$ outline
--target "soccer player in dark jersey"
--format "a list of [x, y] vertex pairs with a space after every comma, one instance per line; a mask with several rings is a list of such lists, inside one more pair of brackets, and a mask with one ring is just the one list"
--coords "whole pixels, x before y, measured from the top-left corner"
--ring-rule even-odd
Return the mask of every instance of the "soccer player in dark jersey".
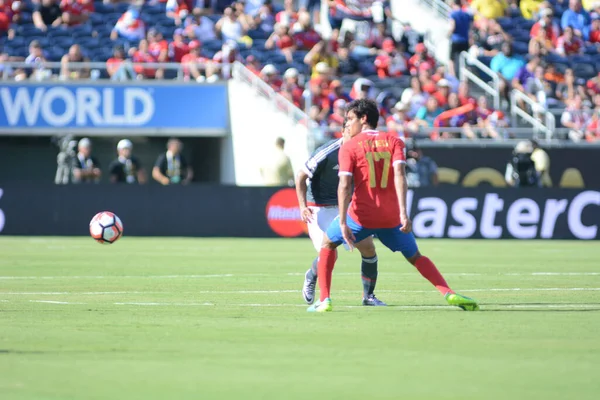
[[450, 288], [432, 261], [419, 253], [415, 238], [411, 231], [411, 221], [408, 216], [406, 203], [407, 191], [405, 164], [404, 143], [394, 134], [375, 131], [380, 113], [374, 100], [360, 99], [350, 103], [347, 108], [345, 130], [351, 138], [342, 145], [339, 152], [339, 174], [340, 180], [338, 189], [339, 215], [328, 227], [319, 256], [318, 268], [320, 299], [307, 309], [311, 312], [326, 312], [332, 310], [330, 292], [333, 268], [335, 264], [337, 247], [344, 242], [351, 246], [359, 246], [363, 239], [376, 234], [382, 243], [394, 252], [400, 251], [404, 256], [445, 298], [448, 303], [468, 311], [478, 310], [479, 306], [474, 300], [456, 293]]
[[[338, 203], [337, 192], [339, 180], [338, 173], [339, 169], [338, 160], [339, 149], [345, 138], [330, 141], [315, 150], [310, 158], [296, 176], [296, 188], [302, 220], [307, 223], [309, 235], [317, 252], [320, 251], [326, 229], [338, 215]], [[377, 258], [372, 237], [368, 236], [359, 247], [362, 256], [361, 273], [363, 288], [363, 298], [362, 305], [367, 306], [385, 306], [386, 304], [377, 298], [374, 293], [378, 275]], [[306, 273], [302, 292], [304, 300], [309, 304], [314, 303], [315, 287], [317, 280], [317, 257], [313, 262], [311, 267]]]

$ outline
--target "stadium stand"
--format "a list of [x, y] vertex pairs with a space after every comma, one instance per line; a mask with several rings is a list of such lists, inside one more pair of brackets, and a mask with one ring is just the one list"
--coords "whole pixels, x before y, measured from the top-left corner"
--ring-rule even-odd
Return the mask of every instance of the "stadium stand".
[[[313, 14], [301, 9], [291, 0], [276, 5], [271, 0], [239, 3], [228, 0], [200, 1], [185, 0], [120, 2], [81, 0], [0, 0], [1, 72], [3, 79], [180, 79], [212, 82], [231, 77], [231, 63], [239, 61], [307, 114], [326, 137], [339, 135], [341, 108], [347, 101], [363, 96], [374, 97], [382, 107], [381, 126], [405, 136], [421, 136], [437, 140], [453, 138], [496, 139], [519, 137], [520, 128], [534, 126], [524, 134], [556, 139], [596, 141], [600, 136], [597, 119], [600, 109], [600, 3], [586, 2], [587, 10], [576, 0], [520, 0], [464, 0], [455, 6], [454, 1], [428, 0], [449, 19], [459, 8], [474, 16], [469, 32], [469, 42], [457, 56], [457, 63], [446, 66], [433, 57], [432, 43], [408, 24], [403, 24], [400, 35], [392, 31], [394, 19], [389, 2], [361, 0], [331, 2], [328, 19], [332, 30], [330, 35], [321, 34], [324, 18], [314, 22]], [[51, 62], [62, 62], [60, 68]]]

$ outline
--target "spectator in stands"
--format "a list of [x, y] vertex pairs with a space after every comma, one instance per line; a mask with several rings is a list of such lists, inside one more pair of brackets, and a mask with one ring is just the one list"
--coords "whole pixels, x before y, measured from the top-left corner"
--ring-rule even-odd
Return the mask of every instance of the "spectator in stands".
[[433, 127], [435, 119], [441, 114], [444, 110], [440, 107], [436, 98], [432, 96], [427, 99], [425, 106], [421, 107], [417, 112], [415, 116], [414, 121], [418, 126], [423, 127]]
[[176, 26], [180, 26], [190, 13], [189, 6], [186, 0], [167, 0], [166, 5], [166, 13], [167, 17], [172, 18]]
[[539, 12], [541, 7], [545, 0], [521, 0], [519, 2], [512, 0], [511, 6], [516, 5], [520, 8], [519, 12], [524, 18], [529, 20], [534, 19]]
[[[156, 62], [161, 63], [165, 63], [169, 61], [168, 53], [169, 47], [168, 43], [163, 37], [161, 33], [155, 28], [151, 28], [147, 34], [148, 48], [148, 52]], [[156, 79], [162, 79], [164, 76], [164, 68], [157, 68], [155, 75]]]
[[582, 96], [576, 93], [575, 96], [567, 102], [568, 107], [564, 111], [561, 117], [561, 124], [565, 127], [569, 129], [568, 138], [575, 142], [581, 141], [585, 135], [585, 129], [589, 124], [591, 117], [590, 113], [582, 108]]
[[446, 109], [448, 108], [448, 98], [451, 92], [450, 83], [447, 79], [441, 78], [437, 83], [437, 89], [432, 95], [432, 97], [435, 97], [438, 102], [439, 107]]
[[60, 73], [61, 79], [69, 79], [73, 80], [89, 78], [90, 74], [89, 68], [86, 67], [82, 68], [72, 68], [71, 63], [76, 63], [89, 62], [90, 60], [82, 54], [80, 46], [77, 44], [73, 44], [69, 49], [68, 53], [64, 55], [61, 59], [61, 71]]
[[560, 35], [560, 29], [558, 25], [553, 21], [553, 17], [554, 13], [552, 9], [546, 8], [541, 11], [541, 16], [542, 18], [533, 25], [530, 31], [530, 38], [539, 38], [539, 31], [545, 31], [545, 38], [555, 44], [557, 40]]
[[49, 78], [52, 74], [52, 70], [45, 68], [45, 64], [48, 60], [46, 54], [38, 40], [32, 40], [29, 46], [29, 55], [26, 57], [24, 62], [31, 65], [34, 70], [27, 69], [26, 71], [19, 71], [17, 75], [22, 78], [26, 78], [30, 74], [31, 78], [37, 80], [43, 80]]
[[424, 92], [422, 88], [422, 85], [418, 77], [412, 76], [410, 82], [410, 87], [405, 89], [402, 94], [401, 98], [401, 102], [408, 105], [409, 107], [407, 114], [410, 118], [414, 117], [418, 111], [420, 109], [424, 106], [429, 96], [428, 93]]
[[451, 46], [450, 51], [450, 60], [453, 62], [449, 64], [451, 67], [451, 73], [457, 76], [458, 68], [458, 61], [460, 53], [469, 49], [470, 31], [473, 19], [472, 15], [462, 10], [462, 0], [453, 0], [452, 6], [452, 10], [450, 14], [450, 29], [448, 35], [450, 39]]
[[550, 169], [550, 158], [546, 151], [541, 148], [537, 140], [533, 139], [530, 140], [533, 150], [531, 157], [532, 161], [534, 162], [535, 168], [537, 172], [540, 179], [540, 183], [542, 187], [552, 187], [552, 182], [549, 171]]
[[288, 68], [284, 73], [283, 77], [284, 79], [281, 85], [280, 90], [280, 94], [286, 98], [296, 106], [303, 110], [304, 107], [304, 102], [303, 95], [304, 89], [299, 82], [300, 76], [299, 71], [295, 68]]
[[507, 11], [509, 7], [507, 0], [473, 0], [470, 5], [471, 9], [475, 10], [477, 20], [484, 19], [497, 19], [506, 15]]
[[295, 43], [289, 31], [289, 27], [283, 24], [277, 23], [273, 32], [265, 42], [265, 49], [270, 50], [277, 48], [285, 57], [287, 62], [290, 63], [294, 62], [293, 54], [296, 49]]
[[62, 22], [61, 16], [62, 12], [57, 0], [42, 0], [37, 4], [35, 6], [34, 11], [32, 15], [33, 22], [36, 28], [44, 32], [48, 30], [48, 26], [59, 26]]
[[558, 82], [555, 92], [556, 98], [564, 103], [566, 103], [570, 100], [574, 98], [577, 93], [577, 88], [575, 84], [575, 77], [573, 69], [567, 68], [564, 75], [564, 79]]
[[265, 164], [259, 169], [265, 186], [292, 186], [294, 181], [294, 176], [290, 158], [284, 153], [285, 144], [285, 140], [281, 137], [276, 140], [275, 146], [270, 154], [265, 155]]
[[410, 105], [402, 102], [403, 101], [398, 101], [395, 105], [392, 110], [393, 111], [391, 115], [387, 117], [386, 122], [386, 126], [388, 131], [392, 131], [396, 133], [399, 137], [403, 138], [408, 136], [409, 130], [409, 125], [410, 119], [407, 114], [410, 108]]
[[311, 16], [312, 20], [317, 22], [321, 21], [321, 16], [320, 12], [321, 6], [321, 0], [299, 0], [298, 4], [299, 10], [307, 13]]
[[529, 40], [528, 51], [529, 56], [540, 57], [544, 57], [554, 52], [555, 50], [555, 45], [552, 40], [548, 36], [548, 31], [544, 29], [539, 29], [536, 34], [537, 35]]
[[575, 35], [572, 27], [569, 26], [564, 29], [563, 35], [558, 38], [556, 48], [556, 53], [564, 57], [567, 57], [572, 55], [583, 54], [584, 44], [581, 38]]
[[201, 14], [200, 10], [194, 9], [192, 16], [188, 17], [185, 21], [185, 34], [188, 38], [192, 39], [196, 39], [203, 43], [207, 41], [218, 39], [216, 34], [215, 25], [210, 18], [206, 17]]
[[277, 91], [281, 88], [282, 83], [283, 83], [279, 76], [279, 72], [276, 67], [272, 64], [267, 64], [262, 68], [260, 75], [261, 79], [270, 86]]
[[353, 1], [337, 0], [329, 0], [329, 20], [332, 31], [332, 38], [337, 39], [344, 20], [349, 19], [356, 21], [372, 21], [372, 12], [371, 7], [374, 1], [370, 0]]
[[106, 69], [108, 74], [112, 80], [118, 81], [131, 80], [136, 78], [136, 74], [132, 67], [130, 62], [125, 57], [125, 49], [119, 45], [114, 47], [113, 52], [113, 57], [109, 58], [106, 63]]
[[223, 17], [217, 21], [214, 28], [223, 41], [230, 41], [239, 42], [249, 29], [249, 26], [244, 18], [240, 18], [234, 11], [232, 7], [227, 7], [224, 12]]
[[314, 77], [320, 73], [322, 73], [326, 67], [330, 70], [326, 72], [336, 73], [335, 72], [340, 64], [332, 48], [332, 43], [329, 41], [322, 40], [313, 47], [304, 57], [304, 63], [310, 66], [312, 70], [311, 76]]
[[585, 132], [585, 140], [588, 142], [598, 142], [600, 139], [600, 110], [596, 109], [593, 114], [593, 116], [587, 126]]
[[[276, 14], [275, 19], [277, 23], [281, 23], [288, 26], [292, 27], [296, 23], [298, 19], [298, 13], [293, 0], [284, 0], [284, 9]], [[318, 19], [315, 21], [319, 21]]]
[[530, 82], [534, 77], [535, 72], [536, 68], [540, 65], [541, 59], [538, 57], [532, 57], [527, 64], [526, 64], [519, 69], [512, 80], [512, 88], [520, 91], [525, 93], [528, 92], [527, 88], [530, 84]]
[[331, 104], [337, 100], [341, 99], [348, 103], [352, 100], [348, 93], [344, 92], [344, 89], [340, 80], [335, 79], [330, 82], [329, 87], [329, 92], [328, 96]]
[[352, 100], [367, 98], [375, 100], [376, 94], [374, 84], [370, 79], [362, 78], [357, 78], [353, 84], [352, 89], [349, 95]]
[[25, 1], [0, 0], [0, 36], [6, 33], [11, 40], [14, 36], [14, 29], [11, 29], [11, 24], [18, 24], [21, 20], [21, 12], [25, 10], [27, 6]]
[[118, 38], [123, 38], [132, 41], [138, 41], [144, 39], [146, 30], [145, 24], [141, 18], [139, 11], [135, 9], [129, 9], [119, 18], [112, 31], [110, 36], [112, 41]]
[[131, 141], [127, 139], [121, 139], [117, 145], [117, 149], [118, 157], [109, 166], [110, 179], [111, 183], [122, 183], [133, 184], [137, 183], [141, 184], [145, 184], [147, 180], [146, 174], [138, 159], [132, 155], [132, 150], [133, 146]]
[[331, 110], [331, 105], [330, 100], [326, 93], [324, 93], [323, 88], [319, 82], [313, 81], [309, 83], [309, 89], [311, 95], [312, 105], [318, 107], [319, 112], [318, 115], [318, 120], [326, 121], [329, 114]]
[[181, 153], [183, 146], [182, 142], [178, 139], [172, 138], [167, 143], [167, 151], [158, 156], [152, 171], [152, 177], [158, 182], [163, 185], [178, 184], [187, 184], [191, 182], [193, 178], [193, 171], [182, 154]]
[[499, 90], [508, 102], [509, 101], [510, 83], [518, 72], [525, 64], [524, 60], [520, 56], [514, 55], [512, 44], [508, 42], [505, 42], [502, 47], [502, 52], [493, 57], [489, 67], [501, 77]]
[[415, 54], [409, 59], [408, 63], [408, 67], [411, 74], [414, 75], [418, 74], [419, 70], [423, 69], [428, 70], [432, 70], [436, 67], [436, 63], [434, 58], [429, 55], [426, 47], [424, 43], [420, 43], [415, 46]]
[[[276, 17], [273, 5], [271, 0], [265, 0], [257, 13], [253, 15], [248, 15], [250, 22], [249, 24], [252, 29], [256, 29], [263, 32], [269, 34], [274, 31], [274, 26], [276, 22]], [[257, 0], [262, 2], [263, 0]], [[287, 25], [288, 27], [291, 25]]]
[[230, 40], [223, 43], [221, 50], [214, 54], [212, 61], [214, 61], [207, 66], [207, 82], [214, 82], [220, 78], [223, 79], [229, 79], [231, 76], [231, 65], [236, 61], [242, 62], [244, 60], [239, 53], [239, 50], [237, 42]]
[[307, 12], [299, 12], [298, 15], [298, 19], [297, 23], [293, 27], [294, 39], [299, 50], [311, 50], [315, 45], [321, 41], [321, 37], [319, 34], [313, 27], [310, 16]]
[[100, 180], [102, 173], [100, 169], [100, 165], [96, 159], [91, 155], [92, 149], [92, 145], [91, 140], [87, 138], [82, 138], [78, 144], [78, 154], [73, 158], [72, 171], [73, 176], [71, 181], [74, 183], [96, 183]]
[[134, 70], [137, 75], [137, 79], [153, 79], [156, 74], [156, 68], [152, 67], [147, 67], [142, 64], [155, 63], [158, 61], [152, 56], [149, 51], [149, 45], [147, 40], [143, 39], [139, 43], [138, 48], [132, 47], [129, 51], [133, 63], [138, 64], [134, 66]]
[[328, 125], [330, 130], [336, 132], [336, 137], [341, 137], [341, 131], [342, 131], [345, 119], [345, 109], [347, 102], [343, 99], [338, 99], [333, 102], [333, 112], [328, 118]]
[[480, 56], [493, 57], [500, 53], [504, 44], [510, 40], [509, 36], [495, 20], [481, 21], [478, 28], [473, 34], [473, 45], [470, 49], [471, 53], [476, 56]]
[[253, 73], [257, 76], [259, 76], [262, 68], [261, 64], [259, 59], [254, 56], [254, 55], [251, 54], [246, 57], [245, 64], [246, 68], [247, 68]]
[[464, 81], [459, 84], [457, 93], [460, 104], [460, 105], [464, 105], [470, 103], [472, 103], [474, 99], [471, 95], [469, 86], [467, 82], [465, 81]]
[[416, 141], [412, 140], [407, 144], [406, 163], [406, 174], [408, 187], [412, 188], [417, 187], [425, 187], [436, 186], [439, 184], [438, 171], [438, 167], [434, 160], [429, 157], [424, 155], [422, 149], [417, 145]]
[[512, 187], [537, 187], [541, 186], [541, 181], [534, 162], [531, 158], [531, 155], [533, 151], [533, 144], [529, 141], [520, 141], [514, 148], [512, 157], [507, 164], [505, 175], [505, 179], [508, 185]]
[[168, 45], [168, 59], [174, 62], [180, 63], [182, 59], [185, 55], [189, 53], [189, 48], [188, 44], [184, 40], [183, 33], [184, 35], [184, 29], [179, 28], [174, 31], [173, 39]]
[[413, 29], [410, 23], [406, 22], [403, 27], [402, 37], [400, 40], [400, 42], [403, 47], [405, 51], [411, 54], [416, 54], [416, 46], [424, 41], [424, 35]]
[[378, 78], [395, 77], [401, 76], [408, 72], [407, 60], [403, 54], [397, 50], [396, 46], [393, 39], [387, 37], [382, 44], [382, 48], [374, 62], [377, 72]]
[[85, 0], [85, 2], [77, 0], [61, 0], [60, 6], [62, 13], [60, 18], [63, 25], [68, 26], [74, 26], [82, 24], [88, 21], [91, 12], [93, 12], [93, 3], [89, 0]]
[[184, 79], [186, 82], [192, 79], [198, 82], [206, 82], [206, 71], [210, 60], [201, 55], [201, 46], [200, 42], [196, 40], [191, 40], [188, 46], [189, 52], [182, 57], [181, 63], [183, 67]]
[[565, 10], [562, 15], [561, 20], [561, 28], [565, 31], [570, 26], [573, 30], [574, 35], [581, 38], [585, 27], [590, 24], [590, 15], [582, 7], [581, 0], [569, 0], [569, 9]]
[[596, 44], [600, 44], [600, 14], [594, 12], [591, 15], [591, 25], [584, 27], [584, 40], [589, 43]]

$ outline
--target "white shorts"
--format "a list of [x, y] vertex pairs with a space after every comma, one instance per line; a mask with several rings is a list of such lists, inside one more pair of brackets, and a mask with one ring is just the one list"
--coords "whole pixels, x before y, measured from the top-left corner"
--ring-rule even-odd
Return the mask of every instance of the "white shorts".
[[320, 252], [323, 242], [323, 238], [327, 229], [331, 223], [339, 214], [337, 206], [318, 207], [314, 206], [310, 206], [309, 209], [312, 210], [313, 215], [313, 219], [308, 225], [308, 233], [317, 252]]

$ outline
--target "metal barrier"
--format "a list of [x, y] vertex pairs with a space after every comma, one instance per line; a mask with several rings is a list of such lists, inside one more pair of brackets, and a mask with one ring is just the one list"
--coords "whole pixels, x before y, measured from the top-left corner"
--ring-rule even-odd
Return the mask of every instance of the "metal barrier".
[[308, 138], [308, 147], [311, 152], [315, 148], [316, 138], [316, 123], [309, 119], [308, 115], [283, 96], [275, 91], [272, 87], [247, 68], [241, 63], [236, 61], [233, 65], [232, 74], [232, 78], [238, 81], [246, 83], [253, 87], [258, 94], [272, 102], [276, 109], [287, 114], [295, 123], [304, 124], [308, 126], [311, 132]]
[[[84, 80], [103, 80], [107, 79], [118, 80], [130, 80], [139, 79], [138, 75], [135, 71], [136, 68], [151, 69], [162, 69], [166, 71], [175, 71], [175, 76], [171, 79], [176, 80], [182, 80], [186, 79], [184, 72], [187, 64], [175, 63], [135, 63], [127, 60], [120, 64], [119, 68], [128, 72], [131, 76], [125, 79], [123, 78], [124, 74], [114, 74], [112, 79], [107, 71], [107, 63], [103, 62], [72, 62], [65, 64], [70, 71], [89, 71], [89, 77], [76, 79], [79, 81]], [[54, 80], [59, 81], [73, 80], [62, 74], [63, 63], [59, 62], [48, 62], [46, 61], [37, 63], [13, 62], [3, 62], [0, 74], [0, 79], [7, 80], [11, 80], [16, 71], [21, 70], [30, 72], [28, 79], [40, 81]], [[196, 66], [205, 66], [209, 65], [218, 66], [221, 64], [210, 61], [203, 63], [197, 63]]]
[[[466, 52], [462, 52], [459, 57], [459, 74], [462, 81], [468, 80], [479, 87], [493, 98], [493, 107], [496, 109], [501, 109], [499, 86], [500, 84], [500, 77], [488, 67], [477, 59]], [[468, 67], [474, 68], [487, 75], [492, 79], [491, 84], [486, 82], [470, 70]]]
[[[511, 91], [511, 117], [513, 125], [517, 125], [517, 117], [521, 117], [526, 122], [532, 125], [535, 137], [539, 133], [543, 134], [547, 140], [552, 139], [555, 133], [556, 125], [555, 116], [544, 108], [541, 104], [533, 100], [526, 94], [515, 89]], [[519, 102], [522, 101], [530, 107], [533, 113], [539, 113], [544, 115], [545, 123], [544, 123], [531, 115], [525, 110], [519, 107]]]
[[430, 8], [439, 16], [445, 19], [449, 19], [449, 15], [451, 10], [450, 6], [443, 0], [420, 0], [421, 3]]

